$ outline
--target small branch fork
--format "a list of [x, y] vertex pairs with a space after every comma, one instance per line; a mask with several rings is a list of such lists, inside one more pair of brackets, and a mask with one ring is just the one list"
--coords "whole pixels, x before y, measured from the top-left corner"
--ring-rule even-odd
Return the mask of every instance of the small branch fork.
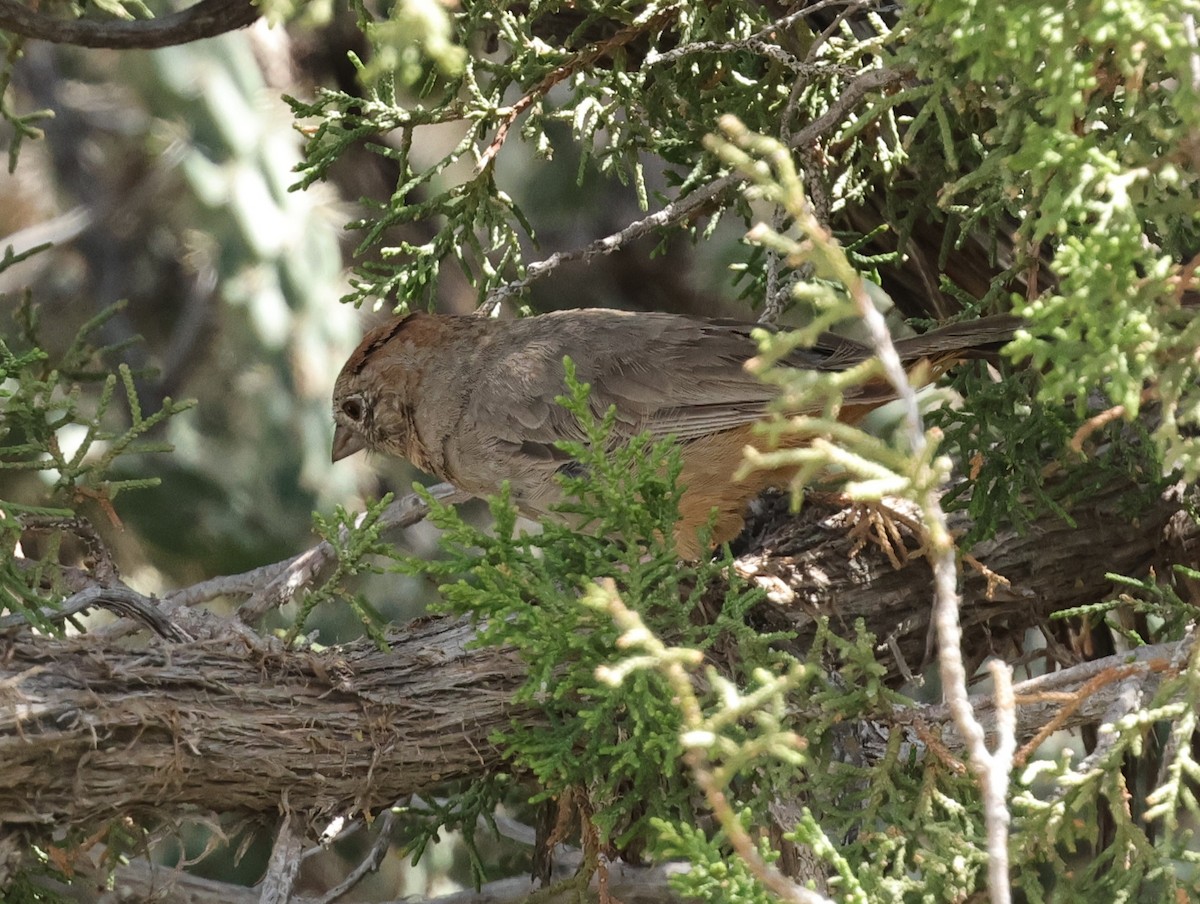
[[[238, 609], [238, 619], [247, 624], [256, 623], [269, 611], [293, 599], [300, 590], [310, 584], [335, 559], [335, 551], [331, 543], [323, 541], [311, 549], [283, 563], [270, 567], [280, 569]], [[430, 509], [417, 494], [410, 494], [390, 504], [380, 519], [380, 525], [386, 529], [410, 527], [424, 519]], [[449, 484], [443, 483], [429, 488], [428, 492], [435, 498], [448, 503], [465, 501], [468, 497]]]
[[[239, 574], [213, 578], [169, 594], [160, 599], [146, 596], [114, 580], [99, 586], [93, 584], [69, 596], [58, 607], [45, 609], [40, 615], [48, 622], [64, 621], [93, 608], [103, 608], [127, 619], [91, 633], [106, 637], [124, 636], [137, 630], [138, 623], [148, 627], [161, 637], [178, 642], [185, 642], [192, 639], [185, 630], [170, 619], [173, 612], [224, 596], [248, 596], [236, 614], [244, 625], [256, 624], [266, 613], [289, 602], [315, 581], [334, 561], [336, 553], [332, 543], [321, 541], [306, 551], [288, 559]], [[426, 517], [429, 508], [417, 494], [410, 494], [392, 502], [379, 519], [385, 530], [412, 527]], [[434, 498], [450, 503], [461, 502], [468, 497], [449, 484], [431, 486], [428, 491]], [[19, 614], [0, 617], [0, 632], [28, 624], [28, 618]]]
[[395, 808], [388, 808], [375, 825], [375, 837], [367, 853], [342, 881], [318, 899], [318, 904], [333, 904], [351, 891], [368, 875], [378, 870], [393, 842], [392, 831], [396, 817]]

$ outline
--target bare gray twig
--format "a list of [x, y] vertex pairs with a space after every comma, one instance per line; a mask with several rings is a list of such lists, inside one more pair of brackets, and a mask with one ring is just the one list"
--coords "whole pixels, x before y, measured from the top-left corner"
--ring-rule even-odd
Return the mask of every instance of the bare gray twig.
[[1189, 56], [1189, 67], [1193, 91], [1200, 91], [1200, 53], [1198, 49], [1200, 43], [1197, 39], [1197, 32], [1194, 15], [1190, 13], [1184, 15], [1182, 20], [1185, 38], [1192, 52]]
[[[187, 632], [170, 621], [154, 599], [142, 595], [125, 586], [114, 587], [92, 586], [76, 593], [64, 600], [59, 608], [42, 610], [40, 614], [46, 622], [56, 622], [65, 620], [93, 608], [103, 608], [119, 616], [131, 619], [148, 627], [161, 637], [178, 642], [186, 642], [192, 639]], [[0, 617], [0, 631], [29, 624], [29, 620], [22, 613]]]
[[0, 0], [0, 30], [24, 37], [84, 47], [121, 49], [158, 48], [187, 43], [247, 26], [259, 18], [260, 10], [249, 0], [203, 0], [181, 11], [153, 19], [129, 20], [56, 19], [14, 0]]
[[533, 283], [547, 276], [562, 265], [578, 261], [586, 264], [596, 257], [611, 254], [662, 227], [673, 225], [690, 217], [741, 182], [742, 176], [731, 174], [719, 178], [679, 199], [657, 212], [630, 224], [616, 232], [580, 248], [565, 252], [556, 252], [544, 260], [530, 264], [527, 268], [525, 277], [494, 289], [478, 310], [481, 315], [490, 316], [500, 304], [521, 294]]
[[[130, 900], [187, 901], [191, 904], [257, 904], [259, 896], [255, 890], [204, 878], [139, 859], [117, 868], [113, 890], [99, 897], [99, 904], [119, 904]], [[608, 892], [613, 899], [629, 904], [679, 904], [683, 900], [672, 891], [669, 884], [671, 876], [688, 872], [691, 866], [683, 863], [669, 863], [653, 866], [631, 865], [620, 861], [608, 865]], [[470, 889], [426, 899], [406, 898], [391, 904], [519, 904], [542, 889], [530, 878], [512, 878], [486, 883], [477, 890]], [[570, 888], [557, 895], [538, 897], [547, 904], [564, 904], [578, 900], [576, 889]], [[318, 904], [322, 899], [306, 896], [292, 896], [289, 904]], [[562, 865], [564, 879], [579, 864], [571, 862]]]
[[[1085, 662], [1019, 682], [1012, 686], [1013, 705], [1018, 719], [1015, 731], [1018, 738], [1034, 737], [1033, 726], [1050, 722], [1052, 713], [1062, 709], [1064, 696], [1074, 695], [1106, 672], [1121, 677], [1108, 688], [1094, 691], [1079, 710], [1080, 720], [1070, 720], [1068, 727], [1102, 719], [1123, 692], [1123, 680], [1131, 677], [1137, 680], [1146, 695], [1153, 696], [1157, 687], [1156, 675], [1177, 674], [1185, 667], [1194, 640], [1144, 646], [1131, 651]], [[931, 706], [904, 706], [893, 709], [889, 723], [902, 726], [923, 722], [931, 725], [946, 724], [953, 728], [951, 708], [945, 703]], [[987, 733], [995, 730], [1002, 703], [996, 694], [978, 694], [971, 698], [972, 708]], [[943, 738], [948, 746], [956, 750], [964, 747], [963, 739], [955, 734]]]
[[[334, 546], [327, 541], [322, 541], [305, 552], [277, 566], [279, 570], [238, 609], [237, 616], [243, 623], [253, 624], [269, 611], [291, 600], [303, 589], [309, 585], [336, 556]], [[423, 499], [415, 494], [410, 494], [392, 502], [382, 515], [379, 523], [386, 529], [409, 527], [424, 519], [429, 510]], [[469, 497], [450, 484], [441, 483], [427, 489], [433, 497], [446, 502], [464, 501]]]
[[846, 86], [826, 112], [795, 134], [791, 147], [801, 147], [816, 140], [841, 122], [849, 111], [870, 92], [895, 85], [910, 76], [905, 70], [876, 68], [867, 70], [857, 77]]
[[808, 50], [805, 61], [810, 63], [816, 59], [821, 49], [828, 41], [841, 27], [843, 22], [852, 15], [860, 11], [870, 4], [870, 0], [856, 0], [856, 2], [847, 3], [844, 7], [821, 33], [816, 36]]
[[287, 805], [285, 792], [282, 803], [283, 816], [269, 860], [266, 874], [261, 883], [259, 900], [260, 904], [288, 904], [292, 899], [292, 891], [299, 873], [302, 833], [293, 825], [292, 814]]

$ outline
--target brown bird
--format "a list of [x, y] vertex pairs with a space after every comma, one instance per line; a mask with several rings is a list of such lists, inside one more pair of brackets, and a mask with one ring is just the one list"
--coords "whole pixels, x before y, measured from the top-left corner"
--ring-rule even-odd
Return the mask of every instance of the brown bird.
[[[680, 555], [694, 560], [703, 552], [697, 534], [717, 509], [712, 542], [723, 543], [741, 530], [745, 505], [766, 487], [786, 483], [787, 473], [765, 472], [733, 481], [755, 422], [761, 420], [777, 391], [750, 374], [743, 365], [758, 352], [752, 325], [664, 313], [636, 313], [583, 308], [508, 321], [417, 312], [371, 329], [342, 368], [332, 398], [336, 427], [331, 459], [335, 462], [364, 448], [397, 456], [475, 496], [494, 495], [507, 479], [515, 506], [528, 517], [542, 519], [562, 497], [555, 475], [572, 463], [555, 441], [584, 439], [575, 418], [554, 401], [565, 391], [563, 357], [573, 359], [579, 379], [591, 385], [590, 404], [598, 417], [615, 405], [617, 441], [648, 431], [655, 439], [674, 436], [681, 445], [683, 494], [675, 541]], [[1019, 317], [999, 316], [955, 324], [894, 343], [903, 362], [909, 369], [927, 361], [935, 374], [956, 360], [997, 350], [1021, 324]], [[784, 361], [792, 367], [827, 371], [843, 370], [872, 356], [869, 348], [848, 338], [824, 333], [814, 347], [795, 350]], [[887, 382], [876, 380], [849, 393], [839, 417], [852, 422], [895, 396]]]

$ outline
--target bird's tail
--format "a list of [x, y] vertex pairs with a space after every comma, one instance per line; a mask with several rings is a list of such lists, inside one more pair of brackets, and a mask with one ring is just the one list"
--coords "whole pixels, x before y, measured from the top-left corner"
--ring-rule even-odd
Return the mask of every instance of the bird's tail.
[[955, 359], [985, 357], [996, 352], [1015, 335], [1015, 331], [1027, 324], [1024, 319], [1014, 315], [995, 315], [974, 320], [955, 323], [935, 329], [918, 336], [897, 340], [894, 345], [902, 361], [906, 364], [914, 363], [924, 358], [941, 359], [951, 358]]

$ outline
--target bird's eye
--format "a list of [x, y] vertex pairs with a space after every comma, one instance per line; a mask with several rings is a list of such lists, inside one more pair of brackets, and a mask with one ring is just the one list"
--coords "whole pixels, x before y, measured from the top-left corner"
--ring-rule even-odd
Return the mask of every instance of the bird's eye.
[[344, 401], [341, 407], [343, 413], [350, 419], [355, 422], [359, 422], [363, 415], [363, 406], [361, 400], [356, 398], [352, 398]]

